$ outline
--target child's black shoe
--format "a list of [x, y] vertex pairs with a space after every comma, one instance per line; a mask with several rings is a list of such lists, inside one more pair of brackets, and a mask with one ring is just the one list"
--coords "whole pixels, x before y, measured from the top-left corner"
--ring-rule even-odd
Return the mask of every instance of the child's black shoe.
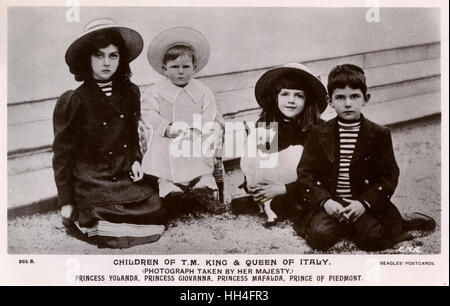
[[247, 214], [256, 215], [260, 213], [261, 211], [257, 202], [253, 200], [254, 199], [250, 196], [244, 196], [232, 199], [231, 204], [231, 213], [236, 215]]
[[207, 187], [200, 188], [196, 188], [189, 192], [189, 196], [195, 200], [204, 208], [209, 212], [215, 214], [219, 214], [226, 213], [227, 209], [226, 205], [218, 200], [216, 194], [214, 190]]
[[410, 214], [406, 214], [403, 216], [404, 222], [404, 229], [408, 231], [411, 230], [422, 230], [431, 231], [435, 229], [436, 225], [436, 223], [434, 219], [424, 214], [416, 212]]
[[280, 219], [277, 218], [272, 221], [268, 221], [263, 224], [264, 227], [266, 228], [270, 228], [274, 226], [280, 222]]

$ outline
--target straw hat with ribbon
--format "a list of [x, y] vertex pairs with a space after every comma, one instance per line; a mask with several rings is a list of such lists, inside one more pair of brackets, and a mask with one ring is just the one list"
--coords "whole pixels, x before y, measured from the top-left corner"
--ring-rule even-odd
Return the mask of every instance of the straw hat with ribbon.
[[210, 48], [208, 42], [203, 34], [193, 28], [185, 27], [175, 27], [164, 31], [157, 35], [152, 41], [149, 46], [147, 54], [148, 60], [151, 66], [160, 74], [164, 75], [163, 64], [165, 53], [172, 47], [181, 45], [189, 47], [194, 53], [196, 60], [195, 72], [200, 71], [208, 62], [210, 54]]
[[289, 63], [282, 66], [271, 69], [265, 72], [258, 80], [255, 87], [255, 96], [259, 105], [264, 108], [267, 101], [267, 97], [273, 94], [274, 87], [277, 83], [277, 81], [283, 78], [295, 81], [302, 85], [309, 95], [307, 99], [316, 103], [321, 114], [327, 106], [326, 96], [327, 94], [325, 87], [322, 83], [307, 66], [299, 63]]
[[77, 38], [72, 43], [67, 50], [65, 56], [66, 63], [71, 67], [76, 64], [81, 50], [86, 42], [93, 36], [102, 34], [104, 32], [114, 30], [120, 34], [128, 51], [128, 57], [124, 59], [129, 63], [133, 60], [142, 52], [143, 46], [143, 40], [141, 36], [137, 31], [125, 26], [117, 24], [115, 20], [110, 18], [98, 18], [86, 24], [83, 33]]

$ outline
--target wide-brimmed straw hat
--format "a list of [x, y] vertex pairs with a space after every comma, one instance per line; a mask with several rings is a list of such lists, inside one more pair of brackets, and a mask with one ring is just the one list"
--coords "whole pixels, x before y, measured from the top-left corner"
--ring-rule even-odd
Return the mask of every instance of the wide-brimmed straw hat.
[[149, 46], [147, 54], [148, 60], [153, 69], [164, 76], [163, 64], [165, 53], [172, 47], [181, 45], [189, 47], [193, 52], [196, 59], [196, 63], [195, 72], [200, 71], [208, 62], [210, 54], [210, 49], [208, 41], [203, 34], [193, 28], [185, 27], [175, 27], [166, 30], [157, 35], [152, 41]]
[[69, 47], [66, 52], [65, 57], [66, 62], [70, 67], [77, 62], [80, 52], [87, 40], [95, 35], [98, 35], [105, 31], [115, 30], [120, 34], [128, 51], [128, 57], [123, 59], [128, 62], [128, 63], [135, 59], [142, 51], [143, 47], [143, 40], [141, 36], [137, 31], [125, 26], [117, 24], [115, 20], [110, 18], [98, 18], [86, 24], [83, 32]]
[[279, 79], [288, 79], [301, 84], [304, 89], [308, 94], [306, 99], [318, 104], [317, 105], [321, 114], [327, 106], [326, 96], [327, 94], [325, 87], [322, 83], [307, 66], [299, 63], [289, 63], [282, 66], [271, 69], [265, 72], [258, 80], [255, 86], [255, 96], [259, 105], [264, 108], [265, 104], [268, 100], [267, 97], [273, 94], [274, 87]]

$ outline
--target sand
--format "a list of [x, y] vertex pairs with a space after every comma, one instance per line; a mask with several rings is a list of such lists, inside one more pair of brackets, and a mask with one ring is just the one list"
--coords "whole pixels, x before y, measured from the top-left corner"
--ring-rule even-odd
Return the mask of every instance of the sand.
[[[23, 217], [8, 221], [8, 252], [16, 254], [295, 254], [320, 253], [313, 250], [294, 232], [290, 221], [285, 221], [269, 229], [263, 227], [264, 219], [258, 216], [235, 216], [228, 213], [218, 216], [205, 214], [199, 217], [189, 215], [170, 223], [162, 237], [157, 242], [125, 249], [104, 249], [85, 241], [82, 236], [62, 226], [58, 212], [51, 212]], [[392, 199], [401, 212], [409, 212], [420, 211], [428, 214], [436, 219], [438, 225], [434, 232], [411, 232], [417, 238], [404, 242], [380, 253], [407, 253], [432, 254], [440, 252], [441, 230], [440, 225], [441, 205], [441, 126], [439, 117], [434, 117], [391, 128], [395, 153], [401, 172], [399, 185]], [[226, 180], [226, 192], [228, 196], [236, 191], [243, 178], [240, 170], [234, 170], [227, 173]], [[365, 252], [358, 250], [352, 242], [343, 240], [325, 253], [354, 254], [365, 254]]]

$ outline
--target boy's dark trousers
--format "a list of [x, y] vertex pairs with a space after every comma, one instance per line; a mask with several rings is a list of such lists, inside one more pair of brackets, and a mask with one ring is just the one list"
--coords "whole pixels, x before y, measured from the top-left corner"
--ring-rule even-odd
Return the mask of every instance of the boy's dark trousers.
[[[394, 244], [398, 242], [398, 234], [393, 229], [389, 222], [384, 222], [379, 217], [374, 215], [370, 210], [366, 210], [355, 222], [339, 222], [337, 218], [328, 214], [322, 206], [316, 212], [311, 215], [308, 223], [302, 232], [299, 233], [307, 242], [312, 248], [322, 250], [330, 248], [340, 239], [346, 237], [354, 241], [358, 248], [368, 251], [373, 251], [385, 249], [390, 247]], [[396, 208], [396, 211], [392, 212], [400, 217], [400, 214]], [[349, 205], [338, 199], [335, 199], [344, 204], [343, 206]]]

